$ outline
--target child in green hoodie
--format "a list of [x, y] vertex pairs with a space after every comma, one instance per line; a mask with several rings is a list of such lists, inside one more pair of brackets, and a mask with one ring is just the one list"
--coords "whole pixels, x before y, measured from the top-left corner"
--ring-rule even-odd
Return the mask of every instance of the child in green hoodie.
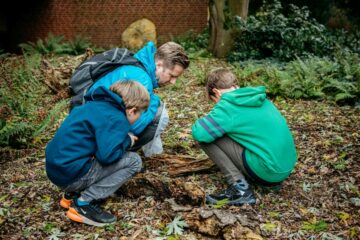
[[199, 142], [201, 147], [205, 152], [216, 164], [225, 176], [229, 187], [217, 194], [206, 195], [206, 203], [215, 204], [221, 200], [228, 199], [228, 205], [254, 204], [256, 199], [249, 183], [250, 182], [263, 186], [276, 186], [289, 176], [296, 163], [296, 151], [293, 138], [285, 119], [271, 101], [267, 100], [264, 86], [239, 88], [235, 75], [227, 69], [218, 69], [209, 74], [206, 85], [209, 98], [216, 103], [214, 107], [208, 115], [197, 120], [192, 127], [192, 134], [194, 139]]

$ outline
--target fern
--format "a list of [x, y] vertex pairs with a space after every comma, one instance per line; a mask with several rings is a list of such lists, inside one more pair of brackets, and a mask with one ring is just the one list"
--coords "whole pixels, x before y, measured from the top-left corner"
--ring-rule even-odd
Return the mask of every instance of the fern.
[[11, 122], [6, 122], [4, 126], [0, 129], [0, 145], [3, 146], [11, 145], [19, 147], [22, 147], [27, 144], [27, 137], [32, 134], [30, 133], [33, 131], [33, 127], [28, 123], [19, 121], [20, 122], [13, 121], [9, 121]]
[[45, 130], [42, 125], [38, 123], [39, 115], [39, 110], [44, 104], [47, 88], [42, 83], [39, 69], [40, 61], [40, 55], [36, 54], [31, 55], [24, 55], [24, 58], [11, 59], [7, 59], [3, 62], [4, 66], [3, 79], [5, 80], [0, 82], [0, 100], [1, 108], [5, 110], [6, 113], [0, 123], [0, 146], [10, 146], [16, 148], [22, 148], [27, 147], [33, 143], [33, 131], [42, 129]]
[[47, 37], [43, 40], [44, 39], [38, 39], [35, 43], [33, 42], [22, 43], [17, 45], [22, 49], [24, 53], [29, 54], [33, 54], [38, 53], [43, 55], [52, 54], [70, 54], [77, 55], [82, 53], [88, 48], [94, 48], [95, 52], [103, 51], [103, 49], [94, 47], [90, 42], [89, 39], [78, 35], [72, 40], [68, 42], [64, 42], [64, 38], [62, 35], [56, 36], [51, 33], [49, 33]]
[[69, 52], [67, 53], [77, 55], [84, 53], [87, 48], [91, 48], [92, 46], [88, 38], [83, 37], [79, 35], [78, 34], [75, 38], [68, 43], [69, 48]]
[[38, 125], [36, 130], [35, 131], [32, 135], [32, 136], [34, 139], [38, 138], [41, 133], [42, 133], [47, 129], [48, 129], [53, 126], [56, 121], [61, 118], [62, 114], [66, 108], [68, 104], [68, 100], [66, 99], [64, 99], [56, 104], [51, 110], [45, 119]]

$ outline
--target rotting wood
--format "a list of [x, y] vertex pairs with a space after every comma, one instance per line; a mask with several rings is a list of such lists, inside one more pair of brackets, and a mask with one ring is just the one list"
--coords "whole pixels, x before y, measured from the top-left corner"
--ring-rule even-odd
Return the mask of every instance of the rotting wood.
[[146, 159], [146, 162], [161, 162], [164, 167], [163, 171], [168, 172], [169, 175], [173, 177], [196, 173], [209, 172], [214, 171], [216, 168], [214, 162], [209, 159], [198, 159], [190, 156], [182, 155], [173, 155], [163, 154], [150, 158]]
[[165, 200], [167, 198], [172, 198], [176, 199], [176, 202], [181, 204], [200, 205], [204, 202], [205, 192], [196, 183], [190, 182], [185, 182], [180, 179], [173, 179], [169, 177], [154, 173], [143, 173], [139, 174], [132, 179], [123, 186], [117, 193], [131, 198], [138, 198], [142, 196], [152, 196], [157, 199], [161, 200]]

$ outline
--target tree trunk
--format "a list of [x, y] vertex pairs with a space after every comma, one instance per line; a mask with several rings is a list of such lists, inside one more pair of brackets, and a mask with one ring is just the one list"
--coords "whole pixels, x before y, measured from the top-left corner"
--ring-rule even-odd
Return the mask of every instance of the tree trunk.
[[243, 18], [247, 18], [248, 12], [249, 0], [211, 0], [209, 4], [210, 16], [210, 30], [209, 51], [213, 53], [217, 57], [221, 58], [225, 57], [232, 47], [233, 43], [232, 38], [232, 29], [225, 29], [225, 25], [229, 19], [225, 16], [230, 16], [231, 18], [235, 16], [239, 16]]

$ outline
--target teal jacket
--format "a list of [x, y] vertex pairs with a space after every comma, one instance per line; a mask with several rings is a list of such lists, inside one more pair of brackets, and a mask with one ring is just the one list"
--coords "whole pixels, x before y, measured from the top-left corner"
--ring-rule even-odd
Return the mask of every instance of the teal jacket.
[[266, 99], [265, 86], [240, 88], [222, 95], [220, 100], [208, 115], [202, 118], [198, 119], [192, 127], [192, 133], [193, 137], [196, 141], [209, 143], [225, 135], [242, 145], [245, 149], [245, 158], [251, 170], [260, 178], [268, 182], [279, 182], [287, 178], [294, 167], [296, 162], [296, 151], [294, 141], [291, 133], [284, 118], [272, 102]]
[[133, 80], [137, 81], [143, 85], [147, 90], [150, 96], [150, 103], [148, 108], [134, 124], [132, 125], [131, 130], [135, 135], [139, 135], [152, 121], [155, 117], [157, 109], [160, 104], [160, 98], [154, 94], [153, 90], [158, 87], [158, 81], [156, 78], [155, 73], [156, 69], [154, 57], [156, 50], [154, 43], [148, 42], [144, 47], [137, 52], [134, 56], [137, 59], [142, 63], [146, 70], [146, 71], [138, 67], [130, 65], [121, 66], [112, 71], [101, 78], [90, 88], [89, 92], [101, 86], [108, 88], [114, 83], [120, 80]]

